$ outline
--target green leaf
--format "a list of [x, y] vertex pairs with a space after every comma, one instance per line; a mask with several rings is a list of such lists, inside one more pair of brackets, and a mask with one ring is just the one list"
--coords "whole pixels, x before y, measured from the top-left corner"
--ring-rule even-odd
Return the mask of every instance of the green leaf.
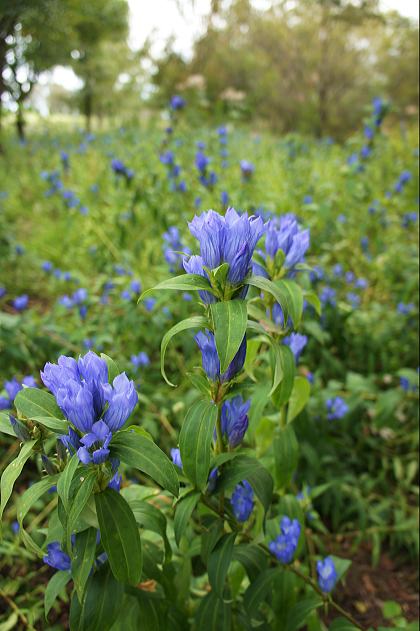
[[280, 383], [273, 393], [272, 396], [272, 400], [275, 406], [279, 409], [288, 401], [293, 389], [295, 372], [295, 361], [293, 353], [288, 345], [281, 345], [279, 348], [282, 375]]
[[42, 418], [52, 417], [56, 419], [63, 419], [63, 414], [57, 404], [53, 395], [43, 390], [36, 388], [24, 388], [17, 393], [14, 403], [16, 408], [21, 415], [34, 420], [37, 418]]
[[28, 512], [35, 502], [55, 484], [57, 483], [58, 478], [58, 474], [52, 476], [48, 476], [37, 482], [28, 488], [18, 500], [17, 505], [17, 518], [20, 528], [20, 535], [26, 547], [37, 555], [42, 557], [44, 553], [42, 549], [36, 544], [25, 530], [23, 523]]
[[74, 454], [67, 463], [65, 468], [61, 474], [57, 484], [57, 491], [58, 495], [62, 501], [65, 511], [68, 512], [70, 497], [70, 491], [72, 482], [77, 469], [79, 466], [80, 462], [77, 454]]
[[318, 316], [321, 316], [322, 312], [322, 305], [320, 300], [316, 293], [311, 291], [305, 291], [303, 295], [305, 300], [314, 308]]
[[107, 565], [103, 565], [100, 569], [90, 576], [87, 584], [85, 597], [81, 606], [77, 599], [77, 595], [74, 593], [70, 614], [70, 627], [71, 631], [108, 631], [117, 618], [121, 608], [124, 590], [124, 586], [120, 583], [116, 581]]
[[238, 351], [245, 335], [247, 324], [247, 303], [243, 300], [231, 300], [215, 303], [210, 305], [213, 323], [216, 347], [220, 363], [220, 370], [222, 374], [225, 372]]
[[195, 621], [195, 629], [202, 631], [231, 631], [232, 627], [231, 618], [231, 604], [225, 602], [217, 596], [214, 592], [209, 592], [201, 601], [196, 614]]
[[250, 580], [253, 581], [267, 568], [267, 557], [262, 548], [255, 544], [239, 544], [234, 547], [232, 559], [239, 561], [246, 571]]
[[174, 526], [175, 539], [178, 546], [179, 546], [181, 538], [185, 531], [192, 514], [197, 504], [201, 494], [193, 491], [179, 500], [176, 505], [175, 509]]
[[245, 592], [244, 599], [245, 609], [250, 617], [255, 617], [258, 610], [259, 606], [265, 599], [271, 588], [274, 580], [284, 569], [278, 567], [266, 570], [257, 577], [249, 586]]
[[206, 328], [209, 324], [207, 319], [202, 316], [193, 316], [175, 324], [170, 330], [165, 333], [161, 343], [161, 373], [165, 381], [171, 386], [176, 387], [168, 379], [166, 375], [164, 365], [166, 350], [171, 339], [177, 334], [185, 330], [193, 328]]
[[213, 402], [200, 400], [195, 402], [188, 411], [182, 426], [179, 438], [179, 443], [184, 472], [193, 484], [200, 490], [204, 489], [207, 484], [211, 455], [211, 447], [218, 410]]
[[39, 424], [43, 425], [43, 426], [52, 431], [59, 434], [68, 434], [69, 425], [67, 421], [50, 416], [46, 417], [39, 417], [37, 416], [30, 420], [32, 420]]
[[236, 536], [236, 533], [230, 533], [225, 535], [224, 535], [211, 552], [208, 561], [208, 571], [209, 581], [212, 588], [222, 599], [223, 597], [226, 576], [232, 559], [233, 549]]
[[76, 534], [75, 541], [73, 548], [72, 573], [79, 600], [82, 601], [86, 584], [95, 559], [97, 532], [95, 528], [91, 527]]
[[[297, 328], [301, 319], [303, 311], [303, 294], [302, 290], [297, 283], [292, 280], [284, 279], [275, 282], [282, 293], [287, 304], [287, 310], [292, 320], [294, 328]], [[287, 321], [285, 317], [285, 322]]]
[[340, 617], [333, 620], [329, 627], [329, 631], [358, 631], [358, 627], [355, 626], [346, 619], [342, 617]]
[[253, 488], [256, 495], [264, 506], [265, 511], [267, 511], [271, 503], [273, 488], [273, 481], [269, 471], [255, 458], [241, 455], [224, 465], [221, 477], [219, 481], [220, 489], [231, 488], [243, 480], [247, 480]]
[[31, 455], [33, 448], [36, 443], [36, 440], [32, 440], [24, 443], [19, 454], [6, 468], [1, 477], [0, 486], [1, 492], [0, 515], [0, 521], [1, 519], [6, 505], [12, 493], [14, 484], [21, 473], [24, 465]]
[[151, 439], [132, 431], [120, 431], [115, 434], [112, 440], [111, 445], [113, 455], [117, 457], [127, 465], [137, 469], [150, 476], [154, 481], [177, 497], [179, 490], [179, 486], [178, 475], [173, 464], [166, 455]]
[[97, 473], [96, 468], [92, 469], [89, 469], [87, 475], [82, 479], [75, 495], [71, 503], [66, 524], [66, 538], [68, 551], [71, 551], [71, 537], [72, 533], [75, 528], [76, 523], [92, 494], [95, 483], [97, 480]]
[[311, 388], [307, 377], [295, 376], [293, 388], [290, 396], [287, 415], [287, 423], [292, 422], [300, 413], [304, 408], [309, 400]]
[[135, 585], [140, 581], [142, 567], [142, 554], [140, 538], [137, 524], [131, 508], [123, 497], [112, 489], [108, 489], [95, 495], [95, 502], [101, 535], [101, 541], [108, 558], [113, 574], [117, 580]]
[[101, 352], [100, 357], [106, 362], [108, 370], [108, 380], [111, 385], [114, 379], [114, 378], [122, 372], [119, 367], [117, 363], [111, 358], [107, 355]]
[[4, 412], [0, 412], [0, 432], [14, 437], [16, 439], [16, 435], [11, 425], [9, 417], [9, 414]]
[[284, 428], [277, 428], [274, 434], [273, 447], [275, 466], [276, 481], [277, 487], [282, 488], [286, 487], [289, 483], [296, 468], [298, 460], [298, 444], [294, 430], [292, 425], [288, 425]]
[[165, 548], [165, 553], [168, 561], [171, 556], [172, 551], [166, 533], [167, 524], [165, 515], [157, 508], [150, 503], [141, 500], [136, 499], [132, 500], [127, 500], [133, 512], [136, 521], [139, 526], [151, 531], [155, 532], [161, 536], [164, 542]]
[[246, 284], [256, 287], [267, 293], [271, 294], [280, 305], [283, 311], [285, 327], [287, 322], [289, 313], [288, 308], [288, 302], [285, 293], [281, 290], [277, 284], [272, 281], [261, 276], [254, 276], [254, 275], [245, 281], [245, 285]]
[[184, 274], [168, 279], [149, 289], [144, 291], [139, 298], [139, 302], [152, 293], [156, 291], [170, 289], [182, 291], [196, 291], [203, 290], [208, 291], [214, 294], [214, 293], [208, 280], [204, 276], [193, 274]]
[[318, 595], [315, 594], [300, 600], [290, 611], [287, 616], [286, 631], [298, 631], [305, 623], [310, 613], [323, 604], [323, 600]]
[[199, 373], [193, 372], [187, 372], [186, 375], [195, 389], [202, 393], [205, 397], [209, 398], [211, 393], [211, 389], [210, 388], [208, 379], [203, 375]]
[[59, 594], [63, 591], [67, 583], [71, 580], [71, 576], [69, 571], [57, 571], [52, 577], [49, 581], [45, 591], [44, 600], [45, 618], [47, 619], [49, 611], [51, 610], [51, 608]]

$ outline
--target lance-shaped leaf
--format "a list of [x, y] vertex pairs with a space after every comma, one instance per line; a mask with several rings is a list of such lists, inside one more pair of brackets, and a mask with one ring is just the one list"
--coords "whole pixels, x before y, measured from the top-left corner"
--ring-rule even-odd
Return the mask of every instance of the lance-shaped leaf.
[[24, 388], [17, 393], [14, 403], [16, 408], [21, 415], [31, 419], [51, 417], [58, 419], [63, 419], [63, 414], [57, 404], [53, 395], [43, 390], [36, 388]]
[[124, 592], [124, 586], [114, 578], [107, 564], [105, 564], [100, 569], [90, 576], [86, 588], [86, 593], [81, 605], [75, 592], [73, 596], [70, 609], [70, 631], [103, 631], [111, 628], [121, 610], [121, 604]]
[[164, 367], [165, 355], [168, 344], [175, 335], [185, 330], [195, 328], [204, 328], [208, 327], [208, 323], [207, 319], [201, 316], [193, 316], [193, 317], [185, 319], [173, 326], [164, 336], [161, 343], [161, 373], [167, 384], [176, 387], [167, 378]]
[[29, 510], [42, 495], [52, 488], [52, 486], [56, 484], [58, 479], [58, 474], [52, 476], [48, 476], [37, 482], [28, 488], [19, 499], [17, 505], [17, 518], [20, 528], [20, 535], [26, 547], [38, 556], [42, 557], [44, 553], [42, 549], [36, 544], [24, 528], [24, 520]]
[[6, 505], [12, 493], [14, 484], [21, 473], [24, 465], [31, 455], [33, 447], [37, 441], [33, 440], [23, 444], [20, 453], [6, 468], [1, 476], [0, 487], [1, 491], [0, 514], [0, 521], [1, 519]]
[[222, 599], [227, 574], [232, 558], [234, 543], [236, 537], [236, 533], [230, 533], [225, 535], [224, 535], [211, 552], [208, 561], [208, 571], [209, 581], [212, 588]]
[[297, 631], [303, 627], [309, 615], [323, 604], [323, 600], [318, 594], [313, 594], [303, 599], [302, 599], [295, 605], [291, 609], [288, 613], [286, 627], [285, 631]]
[[239, 561], [246, 571], [251, 581], [255, 580], [267, 567], [267, 557], [262, 548], [254, 544], [239, 544], [234, 547], [233, 554], [233, 559]]
[[280, 361], [281, 367], [281, 372], [282, 376], [278, 385], [271, 395], [274, 404], [279, 410], [288, 401], [293, 389], [295, 372], [296, 368], [293, 353], [288, 345], [280, 345], [278, 348], [278, 353], [275, 358], [276, 366], [278, 361]]
[[232, 627], [232, 622], [231, 603], [225, 602], [217, 596], [214, 592], [211, 592], [202, 599], [197, 611], [195, 618], [195, 628], [201, 631], [231, 631]]
[[16, 434], [12, 427], [10, 420], [9, 413], [4, 412], [0, 412], [0, 432], [14, 437], [15, 438], [16, 438]]
[[296, 376], [294, 380], [294, 385], [290, 396], [287, 415], [287, 423], [292, 422], [300, 413], [304, 408], [309, 400], [311, 387], [307, 378], [300, 376]]
[[278, 487], [282, 488], [288, 485], [296, 468], [298, 460], [298, 443], [292, 425], [288, 425], [283, 428], [277, 428], [274, 434], [273, 447], [275, 464], [276, 482]]
[[193, 274], [183, 274], [178, 276], [168, 279], [149, 289], [144, 291], [139, 298], [139, 302], [152, 293], [156, 291], [165, 290], [194, 291], [204, 290], [214, 294], [214, 292], [208, 280], [204, 276]]
[[101, 535], [101, 541], [108, 558], [113, 574], [117, 580], [135, 585], [140, 581], [142, 567], [142, 554], [140, 538], [138, 527], [132, 511], [125, 499], [117, 492], [109, 488], [95, 495], [95, 502]]
[[137, 524], [141, 527], [159, 534], [162, 538], [165, 546], [165, 553], [168, 561], [170, 559], [172, 551], [166, 533], [167, 524], [165, 515], [157, 508], [150, 503], [137, 499], [127, 499], [135, 517]]
[[206, 486], [208, 477], [211, 455], [211, 443], [213, 438], [215, 425], [218, 411], [217, 407], [213, 402], [200, 400], [195, 402], [188, 411], [180, 432], [179, 441], [183, 470], [192, 483], [201, 491]]
[[235, 356], [243, 340], [247, 326], [247, 305], [245, 300], [231, 300], [215, 303], [210, 305], [212, 317], [216, 348], [220, 362], [220, 372], [224, 373]]
[[126, 464], [139, 470], [148, 475], [156, 482], [165, 489], [169, 491], [174, 495], [178, 495], [179, 487], [178, 475], [173, 464], [166, 455], [151, 439], [144, 436], [133, 431], [120, 431], [115, 434], [111, 442], [112, 454], [117, 457]]
[[86, 475], [81, 479], [74, 497], [72, 500], [69, 510], [66, 522], [66, 543], [68, 551], [71, 552], [71, 536], [78, 520], [89, 499], [92, 494], [95, 483], [97, 479], [97, 473], [95, 469], [90, 469]]
[[201, 495], [200, 492], [193, 491], [180, 499], [177, 503], [175, 508], [174, 527], [175, 539], [178, 546], [180, 542], [181, 538], [185, 531], [188, 523]]
[[72, 578], [68, 571], [57, 571], [52, 577], [48, 583], [45, 591], [44, 600], [44, 608], [45, 618], [47, 619], [49, 612], [55, 601], [66, 585]]
[[295, 328], [299, 325], [303, 311], [303, 293], [299, 285], [292, 280], [284, 279], [283, 280], [275, 281], [287, 304], [287, 309]]
[[95, 558], [96, 548], [97, 532], [95, 528], [91, 527], [76, 534], [75, 541], [73, 548], [72, 573], [79, 600], [82, 601], [85, 588]]
[[244, 595], [244, 602], [247, 613], [251, 617], [255, 617], [256, 614], [260, 605], [266, 598], [272, 586], [273, 581], [280, 573], [284, 571], [281, 567], [266, 570], [257, 577], [248, 587]]

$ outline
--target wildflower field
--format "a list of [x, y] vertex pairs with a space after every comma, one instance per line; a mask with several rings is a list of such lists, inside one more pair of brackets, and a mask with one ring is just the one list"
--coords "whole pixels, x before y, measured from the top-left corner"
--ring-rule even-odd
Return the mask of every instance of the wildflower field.
[[94, 631], [274, 630], [343, 631], [393, 628], [418, 629], [417, 571], [418, 539], [418, 150], [416, 129], [388, 124], [389, 104], [379, 97], [366, 104], [363, 125], [344, 142], [296, 135], [276, 136], [239, 123], [195, 127], [187, 117], [188, 103], [175, 95], [164, 118], [156, 116], [136, 125], [86, 133], [71, 124], [38, 124], [23, 143], [6, 133], [0, 165], [0, 449], [2, 536], [0, 542], [0, 630], [23, 629]]

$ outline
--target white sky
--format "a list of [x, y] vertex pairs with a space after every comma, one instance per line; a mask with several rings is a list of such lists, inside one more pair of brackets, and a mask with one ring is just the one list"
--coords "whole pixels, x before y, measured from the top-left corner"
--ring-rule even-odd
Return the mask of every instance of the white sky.
[[[153, 41], [152, 53], [158, 56], [163, 50], [168, 39], [172, 36], [174, 37], [174, 47], [177, 52], [187, 57], [191, 54], [194, 39], [202, 32], [204, 17], [209, 14], [210, 0], [128, 0], [130, 12], [130, 27], [129, 44], [134, 49], [140, 49], [148, 37]], [[57, 67], [51, 72], [45, 73], [40, 79], [40, 84], [46, 86], [51, 82], [55, 82], [71, 90], [79, 88], [82, 84], [70, 68]], [[381, 4], [384, 9], [396, 9], [403, 15], [419, 20], [419, 5], [417, 0], [381, 0]], [[253, 0], [253, 4], [259, 8], [267, 8], [271, 4], [270, 0]]]

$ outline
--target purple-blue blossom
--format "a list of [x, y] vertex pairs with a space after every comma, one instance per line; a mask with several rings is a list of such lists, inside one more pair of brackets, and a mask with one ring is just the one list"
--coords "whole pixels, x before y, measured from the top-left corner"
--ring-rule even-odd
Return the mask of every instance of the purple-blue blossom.
[[108, 368], [106, 362], [90, 350], [86, 355], [76, 360], [70, 357], [60, 356], [57, 364], [47, 363], [41, 373], [41, 378], [46, 387], [52, 392], [65, 416], [82, 435], [79, 446], [77, 432], [71, 431], [61, 441], [67, 446], [72, 446], [78, 450], [80, 459], [84, 462], [91, 458], [93, 462], [103, 461], [102, 458], [106, 459], [108, 446], [112, 434], [121, 428], [133, 411], [138, 399], [133, 382], [128, 379], [124, 372], [114, 378], [112, 385], [108, 383]]
[[291, 520], [289, 517], [285, 516], [280, 520], [280, 526], [281, 534], [269, 544], [269, 550], [282, 563], [287, 564], [292, 561], [298, 544], [301, 528], [299, 521], [296, 519]]
[[182, 469], [182, 467], [183, 467], [179, 448], [171, 448], [170, 453], [172, 461], [178, 468]]
[[327, 556], [324, 560], [318, 560], [316, 565], [318, 578], [318, 582], [320, 587], [323, 592], [328, 593], [332, 591], [338, 579], [338, 577], [334, 562], [331, 556]]
[[289, 346], [294, 356], [296, 364], [308, 341], [307, 336], [296, 333], [290, 333], [292, 334], [284, 339], [284, 343]]
[[220, 363], [216, 348], [214, 336], [212, 332], [206, 330], [205, 332], [200, 331], [194, 338], [202, 354], [202, 366], [209, 380], [214, 382], [219, 381], [224, 382], [232, 380], [240, 371], [244, 365], [246, 354], [246, 336], [243, 340], [238, 351], [224, 374], [220, 374]]
[[252, 488], [248, 481], [244, 480], [236, 486], [230, 500], [235, 518], [240, 522], [244, 522], [248, 520], [254, 508], [254, 493]]
[[66, 571], [70, 570], [71, 566], [71, 561], [69, 556], [62, 550], [59, 541], [55, 541], [47, 545], [47, 555], [43, 556], [43, 561], [47, 564], [55, 569], [62, 571]]
[[227, 400], [223, 404], [221, 414], [221, 430], [224, 437], [226, 437], [229, 447], [233, 448], [238, 446], [241, 442], [249, 425], [248, 414], [251, 403], [251, 401], [244, 401], [240, 395], [239, 395]]
[[[227, 276], [228, 281], [234, 285], [241, 283], [251, 270], [251, 261], [256, 244], [264, 232], [265, 226], [261, 217], [250, 216], [246, 213], [239, 215], [234, 208], [228, 208], [224, 217], [216, 212], [211, 210], [194, 217], [193, 221], [189, 223], [190, 232], [200, 243], [200, 255], [184, 259], [184, 267], [187, 272], [207, 276], [204, 266], [212, 270], [218, 267], [223, 263], [229, 263], [229, 270]], [[204, 301], [215, 301], [206, 296], [206, 300], [202, 297]]]
[[326, 403], [327, 411], [327, 416], [328, 420], [335, 420], [343, 418], [347, 413], [349, 409], [345, 401], [341, 397], [337, 396], [336, 397], [328, 399]]

